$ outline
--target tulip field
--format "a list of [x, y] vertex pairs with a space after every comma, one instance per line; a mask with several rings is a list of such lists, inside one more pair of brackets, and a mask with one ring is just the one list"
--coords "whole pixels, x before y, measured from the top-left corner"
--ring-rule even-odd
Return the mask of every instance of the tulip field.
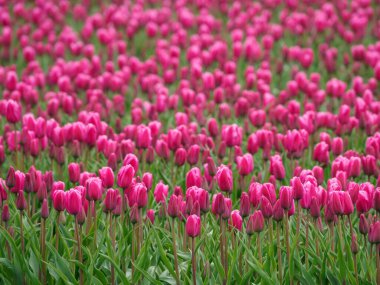
[[0, 284], [200, 284], [380, 284], [380, 0], [113, 0], [0, 0]]

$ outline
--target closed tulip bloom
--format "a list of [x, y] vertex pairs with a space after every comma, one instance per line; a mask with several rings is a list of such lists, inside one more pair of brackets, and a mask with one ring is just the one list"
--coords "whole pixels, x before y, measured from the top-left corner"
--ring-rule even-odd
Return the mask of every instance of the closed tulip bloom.
[[10, 219], [10, 215], [9, 208], [8, 204], [6, 204], [3, 206], [2, 213], [2, 221], [6, 224]]
[[370, 226], [368, 235], [368, 239], [370, 243], [375, 244], [379, 244], [380, 242], [380, 221], [377, 221]]
[[170, 198], [169, 201], [167, 211], [169, 216], [173, 218], [178, 217], [180, 213], [180, 205], [181, 199], [177, 196], [173, 194]]
[[150, 145], [152, 140], [151, 131], [149, 127], [143, 125], [139, 125], [136, 130], [136, 147], [139, 149], [147, 149]]
[[106, 212], [110, 212], [114, 210], [116, 208], [117, 198], [119, 195], [118, 191], [114, 189], [111, 188], [107, 190], [106, 195], [104, 201], [104, 207]]
[[60, 212], [65, 210], [66, 208], [66, 192], [65, 192], [62, 190], [55, 190], [52, 196], [53, 202], [53, 206], [56, 211]]
[[185, 149], [183, 148], [178, 148], [175, 152], [175, 163], [177, 166], [181, 166], [185, 164], [187, 156], [187, 153]]
[[219, 127], [216, 119], [215, 118], [211, 118], [208, 122], [207, 124], [207, 128], [210, 135], [210, 136], [214, 138], [218, 135], [219, 131]]
[[221, 165], [218, 169], [216, 175], [217, 182], [219, 187], [221, 191], [228, 192], [232, 191], [233, 187], [233, 178], [231, 169], [224, 165]]
[[254, 167], [253, 158], [251, 154], [248, 153], [244, 155], [237, 157], [236, 162], [237, 160], [237, 167], [241, 176], [245, 176], [251, 173], [252, 172]]
[[323, 183], [324, 179], [324, 171], [322, 167], [318, 166], [314, 166], [312, 170], [313, 174], [316, 179], [318, 184], [321, 185]]
[[193, 186], [201, 187], [202, 183], [202, 177], [200, 169], [196, 167], [191, 168], [186, 175], [186, 187], [189, 188]]
[[22, 172], [18, 170], [16, 172], [15, 170], [14, 176], [15, 180], [14, 181], [14, 186], [9, 190], [13, 193], [18, 193], [19, 191], [24, 189], [25, 181], [25, 174]]
[[359, 213], [365, 213], [369, 211], [372, 206], [372, 200], [371, 202], [368, 194], [366, 191], [360, 190], [358, 193], [357, 199], [356, 202], [356, 208]]
[[101, 199], [102, 195], [102, 182], [100, 178], [96, 177], [90, 177], [86, 182], [86, 187], [87, 199], [90, 201], [97, 201]]
[[134, 191], [138, 208], [142, 208], [146, 206], [148, 201], [148, 196], [147, 189], [143, 183], [136, 183], [133, 187], [133, 191]]
[[155, 213], [153, 209], [149, 209], [146, 214], [146, 216], [152, 224], [154, 224], [155, 218]]
[[168, 194], [169, 186], [164, 184], [161, 180], [156, 186], [154, 192], [154, 197], [156, 202], [158, 203], [165, 202]]
[[139, 161], [136, 155], [132, 154], [133, 153], [128, 153], [125, 157], [123, 161], [123, 166], [131, 165], [136, 173], [138, 172], [139, 166]]
[[268, 219], [272, 217], [273, 213], [273, 208], [271, 203], [270, 202], [267, 197], [263, 196], [262, 199], [260, 208], [264, 217], [264, 218]]
[[356, 235], [354, 234], [353, 234], [351, 242], [351, 251], [355, 256], [359, 251], [359, 249]]
[[175, 129], [170, 129], [168, 132], [168, 145], [169, 149], [173, 151], [175, 150], [181, 146], [182, 138], [182, 134], [179, 130]]
[[302, 183], [299, 177], [293, 177], [290, 182], [293, 189], [293, 192], [294, 200], [298, 201], [298, 200], [302, 199], [304, 192], [304, 188]]
[[369, 176], [372, 175], [377, 175], [377, 166], [376, 159], [373, 155], [362, 156], [362, 165], [364, 173]]
[[24, 195], [24, 191], [23, 190], [19, 190], [21, 191], [18, 191], [17, 195], [16, 204], [16, 208], [21, 211], [25, 210], [27, 207], [27, 202]]
[[199, 216], [195, 215], [191, 215], [187, 218], [186, 225], [186, 234], [191, 237], [193, 238], [199, 236], [201, 228], [201, 221]]
[[101, 167], [103, 168], [99, 169], [99, 176], [102, 182], [102, 186], [105, 188], [108, 188], [113, 187], [114, 183], [114, 173], [111, 167]]
[[213, 196], [212, 207], [212, 212], [216, 215], [217, 215], [221, 216], [225, 211], [226, 206], [225, 205], [225, 201], [224, 197], [222, 193], [219, 193]]
[[359, 225], [359, 232], [364, 235], [366, 235], [368, 233], [369, 229], [369, 224], [367, 219], [364, 214], [360, 214]]
[[14, 124], [20, 121], [21, 120], [22, 112], [21, 105], [17, 102], [13, 100], [8, 100], [6, 106], [6, 118], [9, 123]]
[[132, 224], [135, 224], [139, 222], [141, 217], [140, 216], [139, 211], [137, 205], [138, 204], [135, 204], [131, 207], [130, 212], [130, 220]]
[[226, 144], [227, 148], [228, 147], [240, 146], [242, 142], [242, 138], [243, 132], [242, 128], [235, 124], [231, 125], [224, 125], [222, 129], [222, 139]]
[[270, 168], [269, 170], [271, 175], [275, 175], [274, 176], [277, 180], [281, 180], [285, 178], [285, 169], [281, 158], [279, 155], [275, 155], [270, 158]]
[[333, 191], [330, 195], [332, 210], [335, 215], [343, 215], [344, 211], [344, 205], [342, 200], [342, 196], [340, 192], [341, 191]]
[[224, 213], [222, 214], [222, 218], [226, 220], [229, 219], [232, 211], [232, 200], [229, 198], [224, 198], [224, 205], [225, 205], [224, 209]]
[[118, 173], [117, 180], [117, 182], [118, 186], [124, 189], [129, 187], [128, 186], [130, 185], [135, 174], [135, 172], [134, 168], [130, 165], [128, 163], [128, 165], [121, 167]]
[[284, 211], [282, 207], [281, 206], [280, 200], [277, 200], [273, 207], [273, 219], [278, 222], [282, 221], [282, 220], [284, 217]]
[[142, 181], [145, 185], [146, 186], [148, 191], [152, 188], [153, 179], [153, 175], [149, 172], [146, 172], [143, 174]]
[[293, 200], [293, 191], [292, 187], [286, 186], [281, 186], [280, 190], [280, 194], [279, 198], [281, 205], [284, 210], [290, 210], [291, 206], [292, 208]]
[[76, 190], [72, 189], [66, 193], [66, 209], [69, 214], [77, 216], [76, 215], [78, 214], [81, 209], [82, 205], [82, 198], [80, 192]]
[[313, 160], [317, 161], [322, 164], [326, 166], [329, 162], [329, 146], [324, 142], [320, 142], [314, 147], [313, 156]]
[[231, 216], [229, 222], [230, 226], [231, 226], [239, 231], [241, 231], [243, 222], [242, 216], [240, 214], [239, 210], [234, 210], [231, 212]]
[[348, 123], [350, 119], [350, 108], [349, 106], [344, 104], [340, 106], [338, 114], [338, 118], [339, 122], [343, 125]]
[[11, 165], [7, 173], [6, 180], [6, 185], [9, 189], [14, 187], [15, 183], [15, 170]]
[[79, 182], [80, 174], [81, 173], [80, 169], [80, 165], [77, 163], [70, 163], [68, 166], [68, 168], [69, 178], [72, 183], [76, 183]]
[[248, 235], [252, 235], [254, 233], [260, 233], [264, 228], [264, 217], [261, 211], [260, 210], [256, 210], [254, 214], [250, 215], [250, 216], [247, 223], [246, 231]]
[[373, 199], [373, 208], [378, 212], [380, 212], [380, 188], [376, 188], [375, 192], [374, 190]]
[[351, 157], [349, 162], [348, 175], [351, 177], [356, 177], [360, 176], [361, 170], [361, 161], [359, 157]]
[[335, 137], [337, 138], [334, 138], [331, 145], [331, 149], [334, 155], [337, 156], [343, 153], [344, 147], [343, 143], [343, 139], [339, 137]]
[[353, 213], [354, 211], [354, 206], [351, 198], [348, 192], [342, 192], [342, 199], [344, 211], [343, 212], [344, 215], [349, 215]]
[[49, 215], [49, 209], [47, 201], [47, 199], [45, 198], [42, 203], [41, 210], [41, 216], [43, 219], [47, 219]]
[[262, 196], [262, 192], [263, 186], [260, 184], [255, 182], [251, 184], [249, 188], [249, 194], [250, 202], [254, 208], [257, 208], [260, 203], [261, 203]]
[[313, 196], [311, 200], [310, 209], [310, 215], [315, 219], [319, 218], [320, 216], [320, 208], [319, 203], [317, 197]]
[[240, 213], [243, 218], [244, 218], [250, 215], [250, 202], [248, 193], [244, 192], [241, 194], [240, 203]]
[[190, 165], [194, 165], [198, 163], [200, 152], [200, 147], [197, 145], [191, 145], [187, 152], [187, 160]]
[[206, 190], [202, 189], [203, 191], [200, 192], [198, 200], [199, 201], [200, 209], [203, 213], [204, 213], [208, 212], [210, 207], [209, 194]]

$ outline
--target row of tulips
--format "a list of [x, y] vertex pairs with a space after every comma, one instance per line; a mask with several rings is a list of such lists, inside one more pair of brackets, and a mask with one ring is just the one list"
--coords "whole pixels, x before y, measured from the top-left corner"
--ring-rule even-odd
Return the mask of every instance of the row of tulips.
[[[147, 235], [151, 234], [151, 227], [158, 225], [155, 216], [159, 217], [158, 226], [163, 226], [171, 235], [174, 264], [173, 276], [178, 284], [182, 281], [177, 250], [191, 248], [193, 281], [196, 285], [197, 261], [195, 255], [197, 249], [205, 251], [208, 228], [219, 228], [220, 274], [220, 281], [226, 284], [229, 272], [231, 253], [238, 249], [238, 263], [249, 272], [253, 262], [259, 268], [270, 262], [269, 269], [277, 271], [276, 281], [282, 282], [284, 278], [293, 284], [295, 276], [285, 271], [295, 265], [294, 254], [299, 255], [299, 261], [305, 262], [306, 270], [318, 255], [332, 253], [332, 259], [345, 263], [342, 259], [352, 258], [354, 274], [347, 275], [350, 268], [344, 264], [339, 270], [340, 281], [360, 283], [362, 279], [375, 278], [372, 271], [367, 266], [373, 266], [373, 252], [379, 262], [380, 226], [375, 214], [380, 212], [380, 188], [376, 188], [369, 182], [359, 183], [350, 180], [344, 190], [340, 179], [328, 178], [326, 190], [320, 185], [313, 171], [305, 170], [290, 180], [290, 186], [282, 186], [278, 189], [275, 183], [252, 182], [242, 194], [237, 204], [233, 205], [231, 194], [233, 187], [233, 172], [224, 165], [218, 167], [215, 181], [218, 186], [216, 192], [210, 192], [200, 187], [201, 180], [194, 179], [191, 173], [200, 169], [194, 168], [187, 173], [185, 194], [178, 185], [169, 197], [169, 186], [160, 181], [153, 187], [153, 175], [147, 172], [141, 177], [134, 175], [139, 171], [129, 163], [119, 169], [116, 180], [112, 168], [104, 167], [99, 170], [99, 176], [89, 175], [79, 181], [80, 169], [78, 164], [69, 164], [69, 184], [73, 187], [66, 191], [64, 181], [54, 181], [51, 171], [44, 174], [32, 167], [25, 174], [11, 167], [6, 178], [1, 184], [2, 224], [10, 238], [19, 239], [21, 252], [25, 254], [29, 249], [25, 247], [24, 224], [31, 223], [39, 229], [40, 235], [41, 260], [39, 271], [43, 284], [50, 280], [46, 266], [53, 253], [46, 248], [46, 224], [52, 207], [55, 212], [55, 228], [51, 235], [55, 242], [55, 250], [59, 255], [68, 242], [60, 237], [61, 225], [65, 224], [66, 218], [65, 212], [74, 217], [74, 237], [78, 247], [74, 253], [80, 264], [85, 264], [89, 260], [83, 257], [82, 240], [91, 236], [92, 242], [88, 246], [94, 250], [100, 246], [97, 238], [98, 224], [108, 230], [106, 234], [112, 245], [112, 257], [120, 246], [124, 226], [132, 231], [132, 245], [124, 258], [131, 260], [127, 263], [111, 264], [110, 284], [124, 281], [115, 277], [115, 266], [119, 266], [118, 271], [125, 270], [124, 274], [130, 270], [131, 277], [134, 281], [136, 261], [140, 255]], [[361, 248], [368, 259], [365, 266], [358, 266], [356, 256]], [[269, 273], [258, 272], [252, 275], [265, 283]], [[9, 260], [15, 258], [7, 237], [5, 243]], [[80, 283], [84, 283], [82, 266], [78, 270]], [[377, 264], [376, 278], [380, 278], [380, 268]], [[10, 217], [19, 210], [19, 219]], [[201, 240], [196, 247], [195, 238], [200, 235]], [[255, 238], [256, 245], [252, 249], [251, 238]], [[247, 282], [254, 277], [243, 275]], [[323, 233], [328, 233], [326, 239], [320, 238]], [[36, 193], [31, 189], [40, 184]], [[201, 225], [201, 221], [215, 225]], [[182, 246], [176, 243], [182, 238]], [[254, 257], [245, 252], [254, 252]], [[209, 266], [216, 260], [209, 260]], [[265, 233], [265, 241], [260, 237]], [[262, 248], [268, 251], [263, 255]], [[348, 240], [351, 247], [346, 247]], [[272, 260], [277, 251], [277, 258]]]

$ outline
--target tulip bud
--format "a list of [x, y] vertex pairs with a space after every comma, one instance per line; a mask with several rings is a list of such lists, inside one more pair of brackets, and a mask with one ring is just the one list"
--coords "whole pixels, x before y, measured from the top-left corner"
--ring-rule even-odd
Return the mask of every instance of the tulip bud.
[[202, 177], [200, 169], [196, 167], [191, 168], [189, 171], [186, 175], [186, 187], [189, 188], [193, 186], [201, 187], [202, 183]]
[[146, 172], [143, 174], [142, 181], [145, 185], [146, 186], [148, 191], [152, 188], [153, 175], [151, 173], [147, 172]]
[[140, 216], [139, 211], [137, 205], [138, 204], [135, 204], [131, 207], [130, 212], [130, 222], [131, 220], [132, 224], [134, 224], [138, 223], [140, 220]]
[[251, 235], [256, 232], [256, 233], [260, 233], [264, 228], [264, 218], [261, 211], [260, 210], [256, 210], [254, 214], [250, 215], [250, 216], [247, 223], [246, 231], [248, 235]]
[[376, 191], [374, 192], [373, 199], [373, 208], [378, 212], [380, 212], [380, 188], [376, 188]]
[[79, 225], [83, 225], [86, 219], [86, 212], [84, 207], [83, 206], [79, 207], [81, 208], [79, 212], [76, 217], [77, 220]]
[[129, 165], [124, 166], [119, 170], [117, 178], [117, 182], [118, 186], [124, 189], [128, 188], [129, 184], [130, 185], [135, 174], [135, 171], [133, 167], [132, 166], [128, 164]]
[[280, 200], [277, 200], [273, 207], [273, 219], [278, 222], [282, 221], [282, 220], [284, 216], [284, 211], [282, 207], [281, 206]]
[[273, 208], [269, 200], [264, 196], [263, 195], [260, 208], [264, 217], [264, 218], [268, 219], [272, 217], [273, 213]]
[[80, 165], [77, 163], [70, 163], [68, 166], [68, 168], [69, 178], [72, 183], [77, 183], [79, 181], [80, 175]]
[[80, 212], [82, 205], [82, 199], [81, 195], [78, 190], [73, 189], [69, 189], [71, 190], [66, 193], [66, 209], [68, 213], [75, 216]]
[[240, 213], [243, 218], [244, 218], [250, 215], [250, 206], [249, 195], [245, 192], [243, 192], [240, 199]]
[[225, 211], [225, 201], [224, 197], [222, 193], [219, 193], [213, 196], [212, 208], [212, 212], [216, 215], [217, 215], [221, 216]]
[[187, 160], [190, 165], [196, 165], [198, 163], [200, 151], [200, 147], [197, 145], [191, 145], [187, 152]]
[[311, 200], [310, 209], [310, 215], [315, 219], [319, 218], [320, 216], [320, 208], [319, 203], [317, 199], [317, 197], [313, 196]]
[[281, 186], [280, 191], [280, 195], [279, 199], [282, 207], [284, 210], [289, 210], [291, 207], [293, 203], [293, 190], [291, 187], [287, 186]]
[[138, 208], [143, 208], [147, 205], [148, 199], [147, 189], [143, 183], [136, 183], [133, 187], [133, 191], [134, 191], [136, 196], [136, 200]]
[[167, 211], [169, 216], [173, 218], [178, 217], [179, 215], [179, 202], [181, 201], [176, 195], [172, 195], [169, 200]]
[[42, 203], [41, 210], [41, 216], [43, 219], [47, 219], [49, 215], [49, 209], [47, 201], [47, 199], [45, 198]]
[[53, 197], [53, 206], [56, 211], [60, 212], [65, 210], [66, 206], [66, 193], [62, 190], [56, 190], [53, 194], [52, 199]]
[[369, 225], [367, 220], [364, 214], [360, 214], [359, 226], [359, 230], [361, 234], [365, 235], [368, 234], [369, 229]]
[[199, 216], [195, 215], [191, 215], [187, 218], [186, 225], [186, 231], [187, 235], [194, 238], [195, 237], [199, 236], [201, 227], [201, 221]]
[[177, 166], [181, 166], [185, 164], [186, 160], [187, 154], [186, 150], [183, 148], [178, 148], [175, 153], [175, 163]]
[[158, 203], [165, 202], [168, 194], [169, 186], [162, 183], [162, 181], [160, 181], [156, 186], [154, 192], [154, 197], [156, 202]]
[[353, 234], [351, 242], [351, 250], [354, 255], [356, 255], [358, 253], [359, 249], [357, 241], [357, 238], [355, 234]]
[[101, 167], [103, 168], [99, 169], [99, 176], [102, 182], [102, 186], [105, 188], [108, 188], [113, 187], [114, 183], [114, 175], [113, 170], [109, 167]]
[[237, 210], [235, 210], [231, 212], [231, 216], [229, 222], [230, 226], [231, 226], [239, 231], [241, 231], [243, 222], [243, 220], [241, 216], [239, 211]]
[[294, 200], [298, 201], [298, 200], [302, 199], [304, 192], [304, 188], [302, 183], [299, 177], [293, 177], [290, 182], [293, 189]]
[[377, 244], [380, 243], [380, 221], [377, 221], [372, 224], [369, 229], [368, 238], [369, 242], [373, 244]]
[[344, 148], [343, 143], [343, 139], [339, 137], [337, 137], [333, 139], [331, 146], [332, 151], [335, 156], [337, 156], [343, 153]]
[[146, 214], [147, 217], [152, 224], [154, 224], [155, 218], [155, 213], [153, 209], [149, 209]]
[[323, 183], [324, 179], [324, 172], [322, 167], [318, 166], [314, 166], [312, 170], [314, 176], [317, 180], [318, 185], [321, 185]]
[[112, 211], [115, 209], [117, 201], [118, 193], [119, 195], [118, 191], [111, 188], [107, 190], [104, 202], [105, 211], [108, 212]]
[[16, 206], [18, 210], [22, 211], [26, 209], [27, 208], [27, 204], [26, 199], [25, 199], [23, 190], [19, 190], [21, 191], [18, 191], [16, 202]]
[[3, 207], [2, 212], [2, 220], [5, 224], [6, 223], [9, 221], [10, 217], [9, 207], [6, 203]]
[[209, 195], [207, 191], [203, 189], [202, 190], [199, 195], [199, 200], [200, 210], [204, 213], [208, 212], [209, 210], [210, 205], [209, 200]]
[[283, 180], [285, 177], [285, 169], [281, 158], [279, 155], [275, 155], [270, 158], [270, 170], [269, 170], [271, 175], [274, 175], [277, 180]]
[[221, 191], [228, 192], [232, 191], [233, 187], [233, 178], [231, 169], [224, 165], [221, 165], [218, 169], [217, 174], [216, 172], [216, 177], [218, 185]]
[[91, 177], [86, 180], [86, 187], [87, 199], [90, 201], [97, 201], [101, 199], [102, 195], [102, 182], [100, 178], [95, 177]]
[[14, 187], [15, 185], [15, 169], [11, 166], [8, 171], [6, 179], [6, 184], [9, 189]]

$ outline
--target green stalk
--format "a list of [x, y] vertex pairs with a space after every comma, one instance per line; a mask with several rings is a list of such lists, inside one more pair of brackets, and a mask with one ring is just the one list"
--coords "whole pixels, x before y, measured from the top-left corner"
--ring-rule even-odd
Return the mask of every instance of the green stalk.
[[176, 276], [176, 284], [179, 285], [180, 283], [179, 275], [178, 260], [176, 244], [175, 226], [175, 221], [173, 217], [172, 219], [172, 224], [171, 229], [173, 245], [173, 249], [174, 261]]
[[281, 232], [280, 234], [281, 229], [280, 228], [280, 224], [278, 223], [276, 228], [277, 236], [277, 252], [278, 268], [278, 272], [280, 283], [281, 285], [282, 283], [282, 258], [281, 249], [280, 238]]
[[196, 263], [195, 246], [195, 239], [194, 237], [190, 238], [192, 239], [192, 273], [193, 285], [196, 285]]
[[[78, 249], [79, 261], [82, 265], [83, 262], [83, 259], [81, 245], [81, 240], [78, 223], [77, 216], [75, 216], [75, 229], [77, 241]], [[79, 268], [80, 280], [80, 285], [83, 285], [83, 272], [81, 268]]]

